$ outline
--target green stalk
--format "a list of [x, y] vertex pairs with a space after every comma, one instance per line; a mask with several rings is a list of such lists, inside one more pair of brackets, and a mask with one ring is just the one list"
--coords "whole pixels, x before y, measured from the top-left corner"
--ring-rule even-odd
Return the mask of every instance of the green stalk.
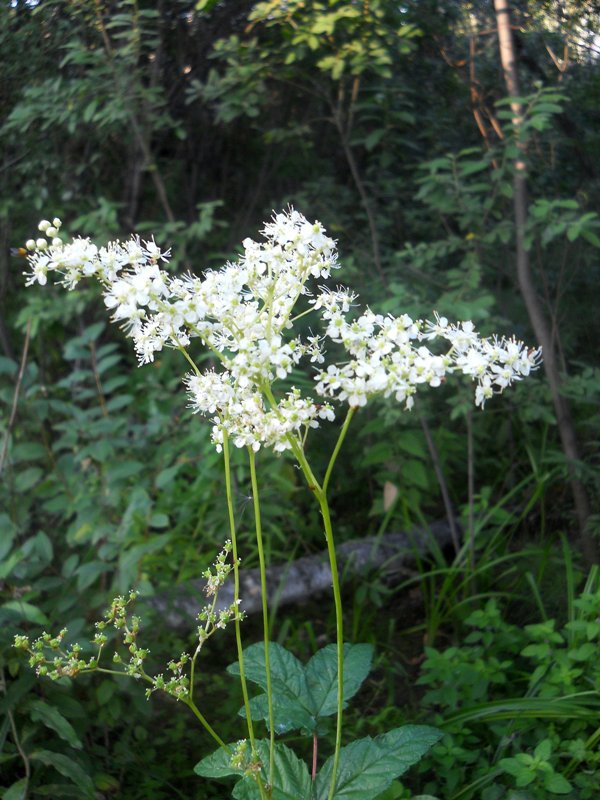
[[270, 662], [269, 644], [270, 636], [267, 595], [266, 568], [263, 544], [260, 505], [256, 471], [255, 454], [252, 448], [248, 447], [254, 511], [255, 527], [259, 559], [263, 624], [263, 631], [267, 693], [270, 735], [269, 754], [269, 764], [268, 781], [272, 785], [274, 770], [274, 760], [275, 738]]
[[[199, 710], [191, 698], [189, 699], [182, 699], [182, 701], [194, 714], [208, 733], [220, 747], [230, 753], [230, 749], [218, 735]], [[81, 670], [81, 674], [87, 673], [92, 671], [123, 677], [127, 677], [127, 673], [120, 671], [107, 668], [97, 667], [92, 669], [87, 669]], [[141, 672], [140, 675], [143, 680], [153, 685], [152, 678], [144, 672]]]
[[348, 429], [357, 408], [349, 407], [343, 426], [335, 446], [327, 468], [322, 487], [323, 493], [326, 494], [330, 478], [335, 462], [340, 451]]
[[184, 701], [184, 702], [197, 718], [205, 729], [217, 743], [221, 747], [228, 753], [231, 753], [230, 749], [214, 730], [192, 700], [191, 699]]
[[329, 508], [326, 495], [320, 490], [317, 495], [323, 517], [324, 527], [332, 576], [332, 582], [336, 619], [336, 634], [338, 674], [336, 735], [331, 780], [328, 796], [328, 800], [332, 800], [335, 791], [337, 774], [339, 764], [342, 732], [343, 690], [344, 664], [343, 619], [343, 612], [334, 538], [331, 523]]
[[[234, 576], [234, 601], [237, 605], [239, 598], [239, 569], [238, 556], [231, 481], [231, 472], [228, 437], [227, 431], [223, 428], [223, 453], [224, 457], [226, 492], [229, 517], [230, 533], [232, 545], [233, 570]], [[235, 630], [238, 659], [240, 670], [240, 679], [245, 708], [248, 731], [253, 757], [256, 756], [255, 738], [249, 704], [249, 699], [245, 674], [239, 615], [235, 616]]]
[[[336, 621], [336, 638], [338, 677], [336, 735], [331, 780], [328, 796], [328, 800], [332, 800], [335, 792], [337, 773], [339, 765], [342, 732], [344, 658], [343, 623], [343, 610], [334, 539], [326, 490], [332, 471], [354, 413], [356, 409], [350, 408], [348, 412], [328, 465], [322, 487], [318, 482], [307, 460], [303, 449], [297, 438], [291, 434], [287, 437], [293, 452], [304, 475], [310, 490], [314, 492], [321, 509], [332, 577], [332, 584]], [[277, 409], [277, 403], [270, 386], [263, 386], [263, 391], [273, 409]]]

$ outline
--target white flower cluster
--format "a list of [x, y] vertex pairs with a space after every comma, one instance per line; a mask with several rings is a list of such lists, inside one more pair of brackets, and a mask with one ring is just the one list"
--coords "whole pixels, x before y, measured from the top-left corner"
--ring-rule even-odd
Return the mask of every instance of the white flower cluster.
[[[436, 316], [435, 323], [412, 320], [408, 315], [398, 316], [374, 314], [371, 310], [352, 320], [347, 319], [354, 297], [345, 290], [335, 292], [325, 291], [314, 301], [315, 308], [322, 309], [322, 317], [327, 323], [326, 336], [343, 345], [351, 359], [342, 365], [331, 364], [318, 375], [317, 393], [343, 401], [354, 407], [365, 406], [369, 397], [378, 394], [404, 402], [408, 409], [412, 408], [417, 387], [422, 383], [436, 388], [443, 382], [447, 373], [458, 371], [477, 380], [475, 403], [483, 408], [486, 399], [527, 375], [540, 364], [541, 350], [528, 350], [524, 344], [513, 339], [482, 338], [476, 333], [472, 321], [451, 325], [446, 318]], [[450, 342], [451, 347], [441, 355], [434, 353], [422, 342], [437, 338]]]
[[[173, 277], [158, 265], [170, 257], [152, 241], [142, 242], [137, 236], [124, 243], [114, 242], [101, 249], [81, 237], [66, 245], [56, 236], [61, 220], [39, 225], [53, 240], [26, 243], [31, 252], [27, 284], [46, 284], [49, 273], [56, 273], [70, 290], [84, 277], [96, 277], [104, 287], [105, 304], [133, 339], [140, 363], [150, 362], [165, 345], [185, 349], [195, 337], [215, 354], [221, 370], [194, 371], [185, 380], [193, 410], [214, 418], [213, 441], [221, 449], [225, 432], [238, 447], [289, 449], [294, 437], [300, 442], [307, 430], [335, 417], [330, 402], [316, 402], [293, 388], [276, 401], [270, 387], [275, 379], [286, 379], [303, 357], [320, 366], [316, 379], [316, 392], [324, 398], [347, 402], [351, 407], [363, 406], [372, 395], [393, 396], [411, 408], [418, 384], [440, 385], [448, 372], [459, 371], [477, 381], [475, 400], [482, 408], [486, 400], [540, 365], [540, 350], [529, 351], [520, 341], [480, 338], [469, 321], [454, 326], [438, 316], [434, 323], [374, 313], [368, 309], [353, 319], [351, 311], [356, 297], [345, 289], [331, 290], [322, 287], [313, 299], [306, 282], [326, 278], [338, 266], [335, 245], [318, 222], [310, 223], [294, 209], [276, 215], [263, 229], [264, 242], [245, 239], [241, 258], [219, 270], [207, 271], [202, 278], [191, 275]], [[304, 295], [304, 310], [319, 312], [325, 334], [290, 339], [294, 308]], [[348, 357], [342, 363], [325, 365], [324, 342], [328, 339], [344, 347]], [[441, 354], [433, 353], [425, 343], [437, 338], [449, 341], [451, 347]]]

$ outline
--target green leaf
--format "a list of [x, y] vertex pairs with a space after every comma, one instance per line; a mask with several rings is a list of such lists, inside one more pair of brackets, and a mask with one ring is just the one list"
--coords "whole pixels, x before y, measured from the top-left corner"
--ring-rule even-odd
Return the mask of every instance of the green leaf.
[[552, 751], [552, 745], [550, 739], [545, 739], [536, 746], [534, 753], [535, 758], [541, 760], [546, 761], [550, 758]]
[[[269, 741], [257, 739], [256, 744], [258, 756], [263, 765], [263, 778], [266, 782], [270, 777], [273, 787], [272, 800], [297, 800], [311, 797], [311, 779], [305, 763], [298, 758], [292, 750], [280, 743], [276, 744], [274, 754], [274, 769], [273, 776], [267, 776], [269, 760]], [[237, 744], [229, 744], [231, 754], [221, 748], [195, 765], [194, 772], [201, 777], [218, 778], [243, 775], [243, 770], [230, 767], [230, 758]], [[233, 797], [237, 800], [260, 800], [259, 788], [253, 779], [246, 779], [237, 784], [233, 792]]]
[[[306, 680], [312, 702], [310, 707], [315, 717], [322, 717], [336, 713], [337, 707], [337, 647], [332, 644], [321, 649], [311, 658], [306, 667]], [[355, 695], [370, 671], [373, 653], [373, 646], [369, 644], [344, 644], [344, 676], [343, 680], [344, 694], [344, 705]]]
[[73, 782], [80, 790], [82, 794], [82, 798], [89, 798], [93, 800], [95, 794], [93, 782], [83, 769], [73, 760], [62, 754], [46, 750], [38, 750], [31, 753], [30, 759], [39, 761], [47, 766], [51, 766], [59, 773]]
[[241, 770], [236, 768], [232, 767], [230, 763], [231, 756], [236, 746], [236, 742], [228, 745], [230, 752], [220, 748], [208, 756], [204, 758], [194, 766], [193, 770], [196, 775], [207, 778], [222, 778], [233, 775], [242, 775]]
[[545, 789], [555, 794], [566, 794], [571, 792], [573, 788], [569, 781], [561, 775], [556, 773], [550, 773], [545, 775], [543, 781]]
[[23, 461], [28, 461], [46, 457], [46, 450], [42, 444], [35, 442], [23, 442], [14, 446], [11, 455], [12, 463], [17, 463]]
[[[273, 800], [298, 800], [311, 797], [311, 780], [306, 764], [298, 758], [291, 749], [280, 743], [276, 744], [274, 754], [274, 768], [272, 777], [268, 775], [269, 753], [269, 743], [264, 740], [256, 742], [258, 754], [263, 764], [263, 774], [265, 782], [270, 779], [273, 789], [271, 796]], [[233, 797], [237, 800], [260, 800], [260, 794], [258, 786], [254, 781], [244, 781], [235, 787]]]
[[8, 611], [18, 619], [21, 619], [41, 625], [48, 625], [49, 621], [45, 614], [37, 607], [27, 602], [20, 600], [11, 600], [0, 606], [0, 611]]
[[43, 475], [43, 470], [38, 467], [30, 467], [17, 474], [15, 480], [15, 487], [18, 493], [27, 491], [40, 481]]
[[[401, 775], [411, 766], [418, 762], [423, 756], [442, 736], [442, 732], [429, 726], [408, 725], [393, 730], [374, 739], [369, 737], [356, 741], [341, 749], [339, 766], [333, 800], [373, 800], [392, 783], [394, 779]], [[315, 782], [315, 800], [327, 800], [333, 761], [333, 757], [329, 757], [317, 776]]]
[[105, 573], [110, 570], [110, 566], [104, 562], [96, 561], [95, 561], [81, 565], [76, 571], [77, 579], [77, 587], [78, 591], [82, 591], [91, 585], [100, 575]]
[[22, 800], [26, 797], [28, 782], [27, 778], [22, 778], [10, 786], [2, 795], [3, 800]]
[[[276, 642], [270, 642], [269, 649], [271, 679], [273, 695], [289, 698], [304, 698], [308, 703], [309, 697], [303, 666], [295, 656]], [[244, 666], [246, 679], [259, 685], [262, 689], [266, 690], [266, 672], [263, 643], [257, 643], [244, 650]], [[227, 667], [227, 671], [233, 675], [239, 675], [239, 663], [235, 662]]]
[[[299, 729], [305, 729], [311, 732], [317, 728], [317, 721], [298, 699], [278, 697], [273, 698], [273, 715], [275, 732], [280, 735]], [[250, 713], [253, 720], [264, 720], [270, 730], [269, 722], [268, 699], [266, 693], [250, 699]], [[242, 718], [246, 716], [245, 707], [241, 707], [239, 713]]]
[[47, 704], [40, 700], [31, 702], [29, 716], [34, 721], [40, 721], [47, 727], [53, 730], [74, 749], [82, 749], [83, 746], [71, 724], [65, 719], [55, 707]]

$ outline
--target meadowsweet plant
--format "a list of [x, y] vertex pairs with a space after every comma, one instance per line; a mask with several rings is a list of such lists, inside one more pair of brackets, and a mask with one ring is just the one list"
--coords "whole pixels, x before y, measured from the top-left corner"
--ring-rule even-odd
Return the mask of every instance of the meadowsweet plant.
[[[198, 774], [210, 777], [237, 776], [234, 798], [299, 797], [320, 800], [347, 797], [348, 785], [364, 800], [374, 797], [424, 754], [441, 734], [425, 726], [405, 726], [373, 739], [367, 737], [342, 748], [342, 711], [369, 671], [370, 647], [343, 643], [342, 605], [328, 493], [332, 471], [355, 412], [375, 396], [392, 397], [411, 410], [420, 386], [438, 387], [454, 372], [468, 376], [475, 384], [474, 401], [479, 407], [539, 366], [541, 353], [512, 338], [480, 337], [471, 322], [452, 323], [436, 314], [432, 321], [380, 314], [357, 306], [357, 296], [345, 288], [324, 283], [338, 267], [336, 247], [319, 222], [311, 223], [293, 209], [277, 214], [265, 225], [260, 243], [246, 238], [240, 260], [202, 275], [171, 276], [163, 267], [170, 257], [153, 242], [134, 237], [99, 248], [87, 238], [62, 242], [60, 219], [40, 222], [41, 238], [26, 243], [30, 252], [27, 285], [45, 285], [50, 278], [71, 290], [88, 277], [101, 283], [106, 306], [132, 339], [140, 364], [149, 363], [164, 346], [180, 350], [190, 369], [184, 379], [191, 409], [212, 421], [212, 441], [224, 460], [236, 602], [222, 620], [206, 609], [197, 652], [171, 664], [171, 678], [151, 678], [143, 672], [144, 656], [135, 643], [138, 622], [126, 624], [125, 601], [119, 598], [106, 621], [124, 627], [132, 659], [125, 669], [186, 702], [221, 748], [195, 768]], [[283, 648], [270, 643], [266, 583], [256, 453], [266, 447], [289, 454], [299, 466], [321, 512], [331, 568], [336, 618], [336, 644], [317, 653], [305, 667]], [[228, 746], [221, 741], [193, 703], [193, 671], [197, 654], [207, 635], [230, 620], [235, 624], [238, 660], [229, 671], [240, 676], [248, 739]], [[230, 445], [248, 452], [262, 588], [264, 641], [243, 651], [240, 626], [238, 556], [232, 495], [230, 461]], [[307, 457], [306, 440], [313, 430], [339, 419], [339, 435], [323, 477], [315, 475]], [[275, 742], [275, 734], [297, 729], [314, 739], [312, 771], [286, 746]], [[318, 720], [336, 714], [335, 750], [318, 771]], [[292, 372], [304, 362], [314, 372], [314, 391], [311, 396], [290, 385]], [[43, 638], [31, 646], [22, 640], [38, 670], [48, 667], [39, 654], [59, 640]], [[212, 367], [200, 370], [194, 356], [198, 344], [212, 353]], [[302, 337], [294, 332], [295, 321], [309, 314], [312, 319], [312, 334]], [[265, 720], [270, 738], [263, 741], [254, 736], [255, 721]], [[59, 657], [51, 672], [66, 669], [61, 658], [78, 663], [78, 653]], [[247, 682], [258, 684], [265, 693], [250, 700]], [[95, 658], [78, 671], [98, 668]], [[185, 677], [189, 661], [192, 678]]]

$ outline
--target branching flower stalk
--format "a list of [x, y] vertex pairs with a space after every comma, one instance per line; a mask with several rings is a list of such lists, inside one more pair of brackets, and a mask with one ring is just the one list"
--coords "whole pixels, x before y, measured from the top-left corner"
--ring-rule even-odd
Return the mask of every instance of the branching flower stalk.
[[[128, 676], [151, 685], [146, 691], [147, 699], [156, 691], [163, 691], [188, 707], [207, 732], [219, 746], [229, 752], [229, 748], [216, 732], [198, 708], [193, 698], [196, 660], [205, 642], [219, 629], [225, 628], [232, 619], [239, 620], [241, 616], [237, 602], [219, 612], [215, 612], [217, 594], [232, 568], [226, 561], [232, 548], [228, 541], [217, 557], [214, 571], [208, 570], [203, 574], [207, 579], [207, 594], [214, 598], [198, 615], [198, 644], [193, 656], [183, 652], [178, 660], [171, 660], [167, 666], [171, 675], [166, 677], [162, 673], [152, 676], [147, 673], [144, 664], [150, 651], [140, 647], [137, 642], [141, 621], [138, 616], [130, 614], [129, 608], [138, 595], [132, 590], [127, 597], [119, 596], [114, 598], [103, 619], [96, 623], [96, 633], [91, 643], [97, 650], [96, 654], [87, 659], [83, 658], [83, 647], [77, 643], [66, 649], [63, 645], [68, 629], [62, 629], [55, 637], [45, 632], [32, 642], [25, 636], [15, 636], [15, 647], [30, 653], [29, 663], [39, 677], [44, 676], [56, 681], [64, 677], [73, 678], [78, 675], [95, 672], [119, 676]], [[110, 625], [121, 634], [123, 644], [129, 655], [128, 661], [116, 649], [112, 659], [114, 668], [100, 666], [103, 651], [109, 639], [105, 631]], [[185, 673], [186, 664], [191, 664], [189, 680]]]
[[[261, 243], [246, 238], [239, 260], [202, 275], [173, 276], [159, 266], [170, 258], [153, 240], [143, 241], [136, 237], [99, 248], [88, 239], [76, 238], [66, 245], [60, 237], [61, 220], [44, 220], [38, 225], [44, 236], [26, 243], [30, 252], [27, 285], [46, 285], [49, 275], [71, 290], [84, 278], [96, 278], [103, 287], [105, 305], [133, 340], [140, 364], [149, 363], [164, 346], [179, 349], [193, 369], [184, 379], [192, 410], [212, 419], [212, 443], [224, 455], [236, 602], [239, 598], [238, 560], [230, 472], [230, 445], [250, 451], [256, 528], [259, 545], [263, 599], [266, 605], [266, 579], [254, 454], [264, 446], [293, 455], [321, 509], [331, 569], [336, 616], [338, 675], [336, 739], [328, 798], [335, 794], [342, 735], [343, 677], [343, 617], [334, 539], [327, 494], [332, 472], [355, 411], [375, 397], [393, 398], [411, 410], [419, 386], [440, 387], [453, 372], [465, 375], [475, 383], [475, 404], [479, 407], [539, 366], [542, 352], [512, 338], [480, 336], [469, 321], [454, 324], [435, 314], [432, 322], [356, 309], [356, 295], [341, 286], [333, 289], [322, 283], [338, 268], [336, 247], [319, 222], [310, 223], [292, 208], [265, 224]], [[346, 406], [345, 419], [322, 482], [316, 479], [305, 453], [309, 432], [336, 418], [334, 403]], [[260, 776], [245, 680], [239, 618], [235, 615], [237, 649], [251, 747], [261, 796], [267, 791]], [[293, 386], [282, 391], [277, 381], [287, 381], [303, 360], [314, 370], [316, 400]], [[195, 338], [216, 356], [217, 369], [199, 370], [188, 351]], [[293, 322], [310, 313], [315, 319], [319, 332], [303, 337], [293, 334]], [[268, 782], [273, 776], [273, 705], [268, 689], [271, 736]], [[268, 665], [268, 615], [264, 605], [265, 657]], [[328, 342], [334, 357], [325, 349]]]

